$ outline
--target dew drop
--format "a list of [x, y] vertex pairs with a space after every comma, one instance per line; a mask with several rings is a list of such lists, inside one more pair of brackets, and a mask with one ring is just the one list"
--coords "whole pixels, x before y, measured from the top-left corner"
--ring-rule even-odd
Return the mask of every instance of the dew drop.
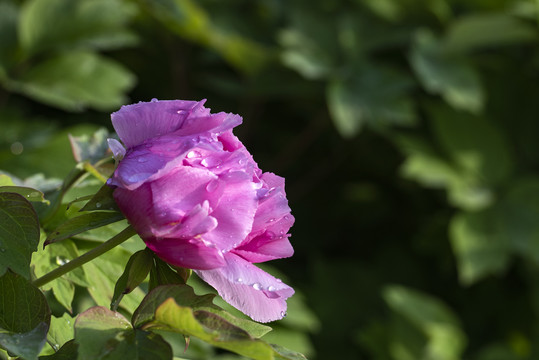
[[282, 283], [282, 280], [280, 279], [276, 279], [277, 282]]
[[218, 180], [211, 180], [206, 186], [206, 190], [209, 192], [213, 192], [218, 188], [219, 184]]
[[271, 286], [269, 286], [267, 290], [271, 292], [275, 291], [275, 287]]
[[201, 161], [201, 165], [205, 167], [219, 167], [220, 163], [221, 165], [221, 160], [217, 159], [219, 158], [211, 157], [207, 157]]
[[56, 261], [57, 265], [64, 265], [68, 263], [69, 261], [70, 260], [64, 257], [58, 256], [56, 256]]
[[144, 163], [148, 161], [148, 160], [147, 158], [143, 158], [141, 157], [137, 159], [137, 162], [142, 163]]
[[237, 282], [240, 283], [244, 282], [243, 281], [243, 279], [241, 278], [237, 278]]
[[153, 98], [152, 97], [151, 102], [156, 102], [159, 100], [157, 98]]
[[275, 221], [275, 218], [270, 218], [269, 221], [270, 223]]
[[283, 316], [283, 318], [287, 316], [287, 313], [285, 311], [281, 311], [280, 314], [282, 318]]
[[197, 152], [193, 150], [187, 153], [187, 158], [194, 158], [199, 156], [200, 154]]
[[99, 208], [103, 205], [101, 203], [97, 202], [95, 205], [96, 208]]
[[259, 283], [255, 283], [251, 286], [256, 290], [261, 290], [261, 285]]

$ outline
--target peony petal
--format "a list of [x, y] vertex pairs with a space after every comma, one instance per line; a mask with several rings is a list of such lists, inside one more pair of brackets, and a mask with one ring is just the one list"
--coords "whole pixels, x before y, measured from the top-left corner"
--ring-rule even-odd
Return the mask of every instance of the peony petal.
[[247, 243], [233, 250], [232, 252], [239, 255], [248, 261], [254, 263], [258, 263], [283, 258], [291, 257], [294, 252], [287, 235], [281, 235], [277, 236], [273, 232], [267, 231], [251, 240]]
[[281, 221], [287, 216], [286, 222], [282, 222], [281, 224], [289, 224], [288, 228], [281, 228], [275, 233], [279, 233], [283, 234], [287, 232], [294, 221], [294, 219], [290, 214], [290, 209], [282, 186], [277, 188], [272, 188], [260, 198], [258, 208], [255, 217], [252, 231], [255, 233], [268, 229]]
[[[198, 105], [202, 106], [204, 102], [176, 100], [166, 100], [162, 101], [142, 102], [135, 104], [124, 106], [118, 111], [111, 115], [112, 124], [118, 135], [127, 148], [132, 148], [144, 142], [145, 140], [171, 133], [181, 128], [187, 118]], [[209, 108], [207, 113], [209, 116]]]
[[286, 314], [287, 305], [285, 300], [294, 294], [294, 290], [290, 287], [279, 280], [238, 256], [232, 253], [228, 253], [223, 256], [226, 261], [226, 266], [210, 270], [197, 270], [195, 271], [200, 278], [215, 288], [224, 300], [252, 318], [253, 320], [261, 322], [267, 322], [277, 320], [283, 318]]
[[145, 239], [147, 246], [157, 254], [161, 259], [170, 264], [186, 268], [197, 269], [212, 269], [221, 267], [226, 265], [222, 252], [206, 243], [200, 239], [194, 239], [186, 240], [175, 238], [165, 238], [159, 239], [155, 238]]
[[126, 153], [126, 150], [119, 141], [115, 139], [110, 138], [106, 140], [113, 154], [114, 160], [119, 161], [123, 159]]
[[248, 175], [242, 172], [234, 172], [226, 176], [220, 177], [218, 181], [213, 183], [209, 182], [206, 190], [220, 193], [218, 200], [218, 204], [210, 214], [217, 220], [218, 226], [210, 232], [204, 235], [204, 239], [210, 242], [223, 251], [227, 251], [237, 246], [245, 240], [251, 231], [253, 222], [257, 207], [256, 190]]

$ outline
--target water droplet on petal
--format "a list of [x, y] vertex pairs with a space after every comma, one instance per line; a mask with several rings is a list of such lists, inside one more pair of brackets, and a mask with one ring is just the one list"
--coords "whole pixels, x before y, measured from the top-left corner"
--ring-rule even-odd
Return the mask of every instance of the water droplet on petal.
[[267, 290], [271, 292], [275, 291], [275, 287], [271, 286], [269, 286]]
[[219, 167], [220, 163], [221, 165], [221, 160], [217, 158], [213, 157], [207, 157], [201, 161], [201, 165], [205, 167]]
[[256, 290], [261, 290], [261, 285], [259, 283], [255, 283], [251, 286]]
[[159, 100], [157, 98], [153, 98], [152, 97], [151, 102], [156, 102]]
[[287, 315], [288, 314], [284, 311], [281, 311], [280, 313], [281, 317], [286, 317]]
[[209, 192], [213, 192], [217, 189], [219, 185], [219, 181], [217, 180], [212, 180], [207, 184], [206, 189]]
[[237, 278], [237, 282], [240, 283], [244, 282], [243, 281], [243, 279], [241, 278]]
[[269, 222], [274, 222], [275, 220], [275, 218], [271, 218], [270, 217]]
[[276, 279], [277, 282], [282, 283], [282, 280], [280, 279]]
[[198, 157], [200, 154], [196, 151], [192, 150], [188, 152], [186, 156], [191, 159], [192, 158]]
[[148, 161], [148, 159], [146, 158], [139, 157], [137, 160], [137, 162], [142, 163], [144, 163]]

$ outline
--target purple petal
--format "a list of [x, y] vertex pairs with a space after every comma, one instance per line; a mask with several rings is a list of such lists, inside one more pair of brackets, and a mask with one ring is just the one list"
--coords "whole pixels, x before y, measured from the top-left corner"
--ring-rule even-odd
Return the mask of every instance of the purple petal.
[[119, 161], [123, 159], [126, 153], [126, 151], [122, 144], [117, 140], [115, 139], [107, 139], [108, 144], [113, 154], [114, 160]]
[[247, 243], [233, 250], [232, 252], [253, 263], [258, 263], [292, 256], [294, 252], [287, 235], [275, 235], [272, 231], [268, 231], [251, 240]]
[[194, 239], [186, 240], [174, 238], [164, 238], [160, 239], [154, 238], [146, 239], [147, 246], [157, 254], [161, 259], [170, 264], [186, 268], [197, 269], [212, 269], [221, 267], [226, 265], [223, 255], [221, 251], [200, 239]]
[[224, 257], [226, 261], [226, 266], [210, 270], [196, 270], [197, 275], [217, 290], [220, 295], [224, 300], [252, 318], [253, 320], [261, 322], [269, 322], [283, 318], [286, 314], [287, 305], [285, 300], [294, 294], [294, 290], [290, 287], [279, 280], [238, 256], [228, 252]]

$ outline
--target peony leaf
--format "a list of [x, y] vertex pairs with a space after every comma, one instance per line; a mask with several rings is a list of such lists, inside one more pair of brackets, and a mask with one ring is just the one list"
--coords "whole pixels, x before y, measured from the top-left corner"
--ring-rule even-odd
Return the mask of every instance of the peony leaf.
[[55, 354], [46, 356], [40, 356], [38, 360], [70, 360], [77, 359], [78, 353], [78, 344], [75, 343], [74, 340], [70, 340], [63, 345]]
[[141, 282], [143, 282], [148, 275], [153, 265], [153, 253], [147, 248], [137, 252], [130, 257], [124, 271], [116, 283], [113, 296], [111, 302], [111, 309], [116, 310], [120, 301], [124, 294], [127, 294], [134, 290]]
[[46, 342], [46, 338], [48, 327], [46, 323], [43, 322], [38, 324], [35, 328], [28, 332], [24, 333], [10, 333], [0, 332], [0, 346], [8, 351], [12, 354], [19, 356], [27, 360], [36, 360]]
[[0, 194], [0, 275], [5, 274], [8, 268], [28, 279], [30, 278], [29, 266], [32, 252], [36, 251], [39, 240], [39, 224], [36, 213], [31, 204], [22, 196], [18, 194], [4, 192]]
[[114, 312], [103, 307], [93, 307], [78, 316], [75, 326], [75, 342], [79, 344], [78, 355], [78, 360], [96, 360], [100, 359], [117, 360], [129, 359], [140, 360], [168, 360], [172, 358], [172, 350], [169, 344], [164, 341], [159, 335], [139, 330], [133, 330], [128, 320], [124, 318], [121, 314]]
[[306, 359], [300, 354], [280, 348], [275, 349], [269, 344], [259, 339], [254, 338], [244, 330], [234, 325], [218, 315], [208, 311], [202, 310], [194, 310], [191, 308], [178, 305], [173, 298], [169, 298], [158, 307], [152, 320], [144, 324], [143, 329], [156, 329], [181, 333], [185, 336], [194, 336], [210, 344], [239, 354], [257, 360], [269, 360], [273, 359], [277, 356], [284, 359]]
[[114, 190], [113, 188], [105, 184], [98, 191], [85, 205], [80, 211], [108, 210], [120, 211], [119, 210], [116, 203], [112, 195]]
[[38, 288], [34, 286], [21, 276], [8, 271], [0, 279], [0, 328], [13, 332], [24, 333], [35, 329], [40, 323], [44, 322], [48, 325], [50, 322], [50, 310], [44, 296]]
[[78, 162], [88, 161], [93, 164], [105, 156], [109, 147], [106, 139], [110, 136], [105, 128], [101, 128], [90, 136], [89, 135], [75, 136], [69, 135], [70, 142], [74, 158]]
[[20, 195], [24, 197], [29, 201], [34, 202], [40, 202], [49, 203], [49, 201], [44, 199], [44, 194], [40, 191], [32, 188], [20, 186], [0, 186], [0, 192], [6, 192], [15, 193]]
[[54, 316], [51, 317], [51, 322], [49, 331], [47, 337], [48, 342], [53, 348], [58, 349], [62, 347], [67, 343], [71, 341], [74, 337], [74, 327], [75, 319], [68, 314], [69, 313], [65, 313], [60, 317], [58, 318]]
[[124, 219], [124, 217], [121, 213], [105, 211], [95, 211], [72, 218], [63, 223], [50, 234], [45, 241], [45, 245], [57, 242], [66, 239], [83, 232], [110, 224]]
[[155, 266], [151, 268], [149, 285], [151, 290], [160, 285], [177, 284], [185, 284], [190, 275], [190, 269], [184, 269], [181, 274], [174, 270], [166, 263], [157, 257], [154, 258]]

